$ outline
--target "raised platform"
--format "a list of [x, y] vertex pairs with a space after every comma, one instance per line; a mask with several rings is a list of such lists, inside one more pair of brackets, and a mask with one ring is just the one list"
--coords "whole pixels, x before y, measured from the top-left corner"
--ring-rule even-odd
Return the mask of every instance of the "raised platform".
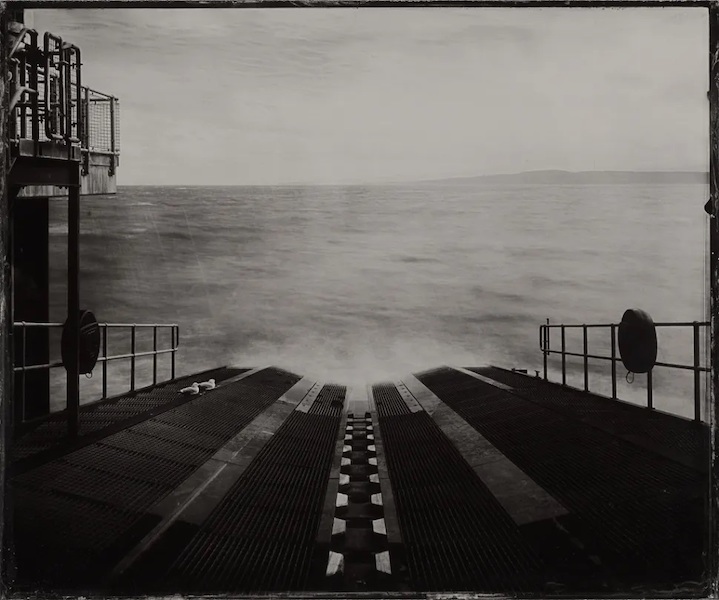
[[117, 193], [117, 178], [116, 171], [119, 164], [119, 156], [106, 152], [99, 152], [72, 147], [69, 162], [66, 145], [49, 142], [38, 142], [37, 147], [29, 140], [23, 140], [12, 155], [14, 159], [8, 180], [12, 185], [23, 186], [18, 195], [21, 198], [52, 197], [67, 197], [67, 186], [79, 184], [81, 195], [101, 195]]
[[61, 440], [61, 417], [55, 417], [13, 441], [10, 492], [15, 563], [8, 573], [16, 591], [119, 594], [222, 593], [389, 592], [402, 597], [435, 591], [470, 591], [512, 594], [618, 594], [624, 597], [661, 593], [702, 596], [706, 593], [710, 431], [705, 425], [593, 396], [497, 368], [441, 368], [361, 389], [313, 381], [276, 368], [214, 370], [219, 387], [192, 398], [178, 393], [186, 378], [82, 409], [81, 436], [71, 444]]

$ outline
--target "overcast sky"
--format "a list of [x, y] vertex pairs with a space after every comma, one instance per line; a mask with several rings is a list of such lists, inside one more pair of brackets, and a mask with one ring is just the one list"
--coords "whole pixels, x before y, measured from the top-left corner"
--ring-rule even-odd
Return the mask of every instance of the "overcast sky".
[[249, 184], [399, 181], [547, 169], [586, 170], [706, 170], [708, 166], [707, 17], [706, 9], [423, 9], [143, 10], [33, 10], [34, 27], [55, 32], [83, 49], [83, 83], [120, 97], [122, 154], [119, 174], [121, 184]]

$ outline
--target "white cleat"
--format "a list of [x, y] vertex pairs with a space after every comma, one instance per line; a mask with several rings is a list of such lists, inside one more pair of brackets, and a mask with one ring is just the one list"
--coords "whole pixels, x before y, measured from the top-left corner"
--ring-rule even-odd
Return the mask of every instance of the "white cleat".
[[197, 382], [194, 382], [192, 385], [181, 389], [180, 393], [187, 395], [194, 395], [199, 394], [200, 390], [199, 386]]
[[332, 551], [330, 551], [329, 555], [328, 564], [326, 570], [326, 576], [329, 577], [333, 576], [339, 573], [343, 573], [344, 569], [344, 558], [343, 554]]
[[210, 390], [215, 388], [216, 386], [215, 379], [211, 379], [205, 382], [201, 382], [198, 387], [202, 390]]

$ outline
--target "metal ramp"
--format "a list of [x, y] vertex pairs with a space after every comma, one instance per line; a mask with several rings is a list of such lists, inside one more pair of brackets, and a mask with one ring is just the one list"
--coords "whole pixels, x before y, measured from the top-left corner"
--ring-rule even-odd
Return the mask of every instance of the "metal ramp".
[[62, 453], [66, 453], [108, 436], [112, 432], [118, 432], [191, 400], [191, 396], [178, 395], [178, 391], [195, 380], [214, 378], [218, 383], [241, 374], [250, 369], [236, 369], [224, 367], [198, 373], [160, 384], [146, 389], [128, 393], [116, 398], [84, 405], [79, 408], [78, 435], [76, 439], [68, 439], [65, 413], [55, 413], [32, 424], [25, 425], [25, 431], [19, 430], [12, 445], [11, 470], [15, 473], [22, 472], [58, 456]]
[[[15, 473], [9, 494], [14, 506], [15, 590], [74, 593], [162, 594], [379, 592], [401, 597], [439, 591], [476, 591], [488, 593], [586, 594], [672, 592], [702, 593], [706, 582], [705, 543], [708, 460], [687, 464], [687, 420], [661, 415], [661, 424], [646, 408], [644, 421], [619, 402], [586, 396], [572, 405], [570, 396], [579, 392], [498, 369], [467, 370], [445, 367], [359, 390], [318, 382], [275, 368], [244, 370], [226, 378], [216, 389], [155, 414], [123, 428], [121, 420], [96, 432], [99, 438]], [[656, 452], [646, 443], [661, 426], [666, 435], [664, 452]], [[692, 423], [696, 450], [701, 453], [706, 427]], [[603, 427], [586, 407], [600, 401]], [[631, 425], [635, 438], [624, 435]]]
[[10, 481], [9, 494], [14, 524], [13, 538], [18, 582], [62, 589], [101, 585], [107, 572], [159, 518], [150, 512], [154, 504], [175, 490], [231, 437], [242, 429], [293, 385], [300, 377], [275, 369], [265, 369], [242, 379], [220, 386], [173, 409], [106, 436], [95, 442], [17, 475]]
[[535, 589], [540, 562], [539, 557], [522, 537], [517, 527], [489, 490], [475, 474], [453, 444], [425, 411], [411, 412], [394, 386], [375, 386], [374, 391], [387, 460], [411, 579], [416, 588], [429, 591], [455, 591], [482, 590], [488, 592], [518, 593]]
[[[593, 547], [593, 556], [618, 580], [637, 585], [644, 581], [698, 580], [702, 578], [701, 551], [704, 540], [700, 524], [705, 513], [704, 501], [709, 488], [707, 455], [703, 462], [705, 469], [686, 466], [685, 430], [691, 427], [700, 449], [709, 428], [690, 421], [660, 415], [667, 436], [661, 453], [647, 447], [643, 438], [654, 434], [658, 413], [645, 409], [628, 410], [624, 404], [594, 398], [608, 406], [603, 413], [612, 413], [609, 426], [601, 428], [582, 406], [582, 393], [568, 391], [552, 384], [538, 382], [541, 394], [526, 386], [518, 393], [497, 387], [454, 369], [442, 369], [419, 376], [420, 380], [512, 462], [565, 506], [569, 513], [556, 520], [586, 547]], [[634, 440], [615, 434], [622, 419], [628, 420], [634, 433]], [[506, 382], [513, 379], [505, 371], [502, 379]], [[569, 409], [571, 398], [577, 399], [576, 405]], [[498, 370], [483, 370], [494, 376]], [[637, 416], [637, 411], [645, 415], [644, 420]], [[561, 397], [563, 408], [557, 408]], [[703, 463], [696, 455], [695, 463]]]

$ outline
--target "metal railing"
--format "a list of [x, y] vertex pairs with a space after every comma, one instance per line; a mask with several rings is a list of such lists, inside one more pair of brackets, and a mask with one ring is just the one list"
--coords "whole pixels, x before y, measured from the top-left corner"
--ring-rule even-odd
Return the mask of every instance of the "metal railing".
[[82, 148], [101, 153], [119, 154], [120, 149], [119, 122], [119, 101], [116, 97], [83, 86], [83, 104], [85, 128]]
[[[567, 387], [567, 357], [583, 358], [584, 391], [589, 393], [589, 360], [611, 361], [611, 371], [612, 399], [617, 399], [617, 362], [621, 362], [621, 358], [617, 356], [617, 336], [618, 324], [550, 324], [547, 318], [547, 323], [539, 326], [539, 342], [543, 355], [543, 370], [544, 380], [548, 380], [548, 360], [550, 355], [555, 354], [561, 355], [561, 367], [562, 385]], [[710, 322], [679, 322], [655, 323], [655, 328], [692, 328], [693, 336], [693, 365], [656, 361], [655, 367], [694, 371], [694, 421], [701, 421], [701, 373], [708, 373], [711, 367], [701, 364], [701, 328], [709, 328]], [[589, 340], [589, 329], [600, 329], [609, 330], [610, 355], [590, 354], [588, 350]], [[566, 334], [567, 329], [582, 329], [583, 349], [581, 353], [567, 351]], [[647, 407], [653, 410], [653, 377], [651, 369], [647, 374]], [[561, 350], [552, 349], [550, 343], [550, 329], [560, 329]]]
[[84, 86], [81, 81], [81, 56], [79, 48], [64, 41], [59, 37], [46, 32], [42, 39], [34, 29], [23, 28], [14, 33], [9, 55], [11, 99], [9, 120], [9, 140], [16, 141], [27, 139], [37, 142], [62, 141], [81, 148], [84, 154], [93, 153], [111, 155], [112, 159], [111, 170], [117, 165], [120, 149], [119, 120], [119, 100], [115, 97]]
[[45, 138], [44, 128], [40, 127], [41, 117], [40, 98], [44, 98], [44, 70], [39, 67], [42, 60], [38, 43], [38, 36], [37, 31], [23, 27], [16, 35], [8, 53], [8, 60], [10, 67], [9, 81], [11, 93], [9, 127], [9, 139], [26, 138], [37, 140]]
[[[170, 379], [174, 380], [176, 375], [176, 354], [179, 348], [179, 326], [173, 323], [169, 324], [154, 323], [148, 324], [126, 323], [97, 323], [102, 332], [101, 337], [100, 353], [96, 363], [101, 365], [102, 381], [102, 392], [101, 399], [106, 399], [108, 390], [108, 364], [115, 361], [128, 360], [130, 364], [129, 391], [135, 391], [137, 380], [137, 359], [152, 356], [152, 385], [158, 384], [158, 355], [171, 354], [170, 369]], [[25, 406], [26, 374], [30, 372], [55, 369], [64, 366], [62, 360], [40, 364], [27, 365], [27, 333], [29, 329], [60, 330], [64, 327], [63, 323], [46, 323], [21, 321], [13, 324], [13, 335], [17, 340], [19, 335], [19, 352], [16, 347], [13, 370], [19, 380], [21, 404], [21, 422], [25, 422]], [[108, 332], [112, 329], [126, 330], [130, 335], [130, 352], [108, 355]], [[141, 351], [137, 349], [137, 329], [152, 329], [152, 349]], [[158, 348], [158, 330], [170, 331], [170, 346], [165, 348]]]

